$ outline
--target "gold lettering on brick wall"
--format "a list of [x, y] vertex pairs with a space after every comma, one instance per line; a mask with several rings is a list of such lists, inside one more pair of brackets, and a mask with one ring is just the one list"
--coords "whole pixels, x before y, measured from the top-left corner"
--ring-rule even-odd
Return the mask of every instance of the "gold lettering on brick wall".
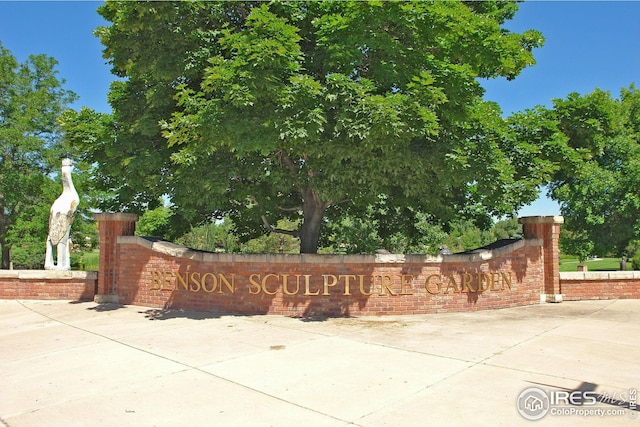
[[185, 272], [185, 273], [170, 271], [151, 271], [151, 290], [169, 290], [174, 291], [183, 290], [193, 292], [198, 292], [203, 291], [209, 293], [235, 293], [235, 274], [230, 274], [228, 277], [222, 274], [218, 274], [210, 272], [203, 273], [199, 272]]
[[474, 274], [466, 272], [459, 275], [449, 274], [450, 275], [434, 274], [430, 275], [426, 278], [425, 285], [426, 291], [431, 294], [450, 293], [472, 293], [489, 291], [503, 291], [512, 289], [512, 279], [511, 272], [490, 272], [492, 273], [481, 272]]
[[244, 277], [231, 273], [202, 272], [194, 271], [181, 272], [168, 270], [169, 271], [150, 271], [151, 290], [220, 294], [234, 294], [239, 287], [243, 287], [252, 295], [276, 296], [279, 292], [287, 296], [371, 296], [390, 297], [408, 295], [412, 295], [416, 292], [425, 292], [432, 295], [443, 295], [459, 293], [474, 293], [511, 291], [514, 286], [511, 271], [463, 272], [444, 274], [419, 275], [382, 273], [369, 276], [350, 274], [345, 275], [325, 274], [316, 277], [306, 274], [282, 273], [254, 274]]

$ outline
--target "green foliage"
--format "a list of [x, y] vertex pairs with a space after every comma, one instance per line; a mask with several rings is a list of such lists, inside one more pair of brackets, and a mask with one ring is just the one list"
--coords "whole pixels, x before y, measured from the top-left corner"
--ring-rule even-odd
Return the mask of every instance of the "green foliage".
[[[48, 209], [55, 198], [49, 201], [46, 197], [53, 185], [52, 179], [60, 166], [59, 156], [69, 149], [62, 142], [57, 118], [68, 104], [76, 98], [75, 94], [62, 88], [64, 81], [57, 78], [56, 59], [43, 55], [31, 55], [24, 63], [18, 63], [14, 56], [0, 44], [0, 245], [2, 249], [2, 268], [9, 268], [10, 253], [12, 246], [22, 245], [18, 255], [18, 262], [27, 265], [33, 265], [36, 252], [24, 251], [25, 247], [33, 247], [34, 242], [39, 240], [44, 248], [47, 233]], [[33, 240], [27, 240], [28, 231], [33, 233]]]
[[373, 253], [384, 246], [384, 240], [379, 235], [377, 231], [376, 223], [359, 218], [345, 217], [331, 227], [325, 227], [331, 229], [330, 233], [324, 233], [330, 246], [320, 252], [325, 253], [343, 253], [347, 254], [368, 253]]
[[[275, 233], [270, 233], [244, 243], [240, 243], [239, 239], [234, 232], [234, 225], [228, 218], [221, 221], [215, 221], [194, 228], [176, 241], [180, 244], [195, 249], [213, 252], [234, 253], [295, 253], [299, 252], [299, 241], [291, 236], [287, 236]], [[294, 226], [294, 224], [290, 224], [285, 221], [280, 221], [277, 226], [285, 228]]]
[[447, 245], [452, 252], [461, 252], [470, 249], [478, 248], [489, 242], [488, 236], [486, 231], [480, 230], [473, 226], [471, 222], [467, 221], [464, 221], [453, 224], [447, 239], [448, 244]]
[[45, 241], [32, 239], [24, 240], [19, 244], [12, 245], [11, 258], [13, 268], [18, 270], [23, 269], [42, 269], [44, 264], [45, 254]]
[[633, 271], [634, 270], [640, 270], [640, 250], [637, 250], [633, 255], [631, 259], [631, 263]]
[[581, 230], [575, 231], [568, 228], [561, 231], [559, 243], [561, 252], [577, 256], [580, 263], [584, 263], [588, 257], [595, 254], [594, 249], [595, 247], [593, 242], [589, 238], [586, 232]]
[[[282, 253], [291, 254], [300, 252], [300, 240], [290, 235], [273, 232], [248, 241], [240, 246], [240, 253]], [[296, 225], [284, 220], [278, 221], [278, 227], [283, 228], [290, 228]]]
[[549, 113], [555, 116], [558, 126], [567, 137], [568, 145], [574, 152], [571, 164], [558, 170], [550, 187], [552, 197], [559, 202], [566, 223], [563, 229], [565, 250], [582, 258], [595, 252], [601, 255], [627, 256], [627, 248], [631, 242], [640, 238], [640, 123], [638, 116], [640, 109], [640, 92], [632, 85], [627, 89], [623, 89], [618, 99], [612, 98], [609, 93], [598, 90], [586, 95], [571, 94], [564, 100], [555, 100], [553, 110]]
[[[449, 234], [440, 227], [424, 219], [415, 224], [416, 236], [409, 238], [406, 234], [398, 232], [383, 240], [378, 233], [381, 228], [378, 220], [373, 217], [374, 210], [370, 209], [367, 218], [345, 216], [337, 224], [325, 224], [327, 236], [319, 250], [322, 254], [372, 254], [382, 250], [393, 253], [428, 254], [438, 254], [440, 245], [446, 245], [455, 252], [460, 252], [475, 249], [501, 239], [521, 238], [521, 228], [515, 218], [499, 221], [487, 230], [481, 230], [468, 221], [453, 224]], [[233, 224], [229, 219], [212, 222], [196, 227], [178, 239], [177, 243], [195, 249], [213, 252], [234, 253], [295, 253], [299, 251], [299, 241], [293, 237], [276, 233], [272, 233], [241, 243], [235, 233]], [[277, 226], [284, 229], [292, 229], [296, 225], [281, 221]]]
[[[346, 210], [337, 221], [325, 223], [325, 238], [321, 240], [323, 253], [344, 253], [349, 254], [366, 253], [370, 254], [380, 250], [384, 250], [393, 253], [414, 253], [418, 254], [437, 253], [437, 246], [446, 239], [446, 235], [441, 226], [432, 223], [429, 217], [419, 212], [414, 212], [409, 208], [402, 209], [387, 205], [388, 198], [380, 196], [375, 205], [366, 207], [365, 212], [353, 214]], [[414, 218], [414, 222], [410, 224], [406, 221], [406, 217]], [[403, 222], [397, 219], [404, 218]]]
[[136, 224], [136, 235], [141, 236], [153, 236], [162, 237], [167, 239], [171, 239], [170, 232], [170, 220], [172, 213], [168, 207], [162, 206], [157, 208], [145, 211]]
[[[74, 139], [100, 170], [95, 182], [105, 191], [104, 207], [141, 212], [154, 207], [158, 197], [168, 194], [175, 207], [172, 227], [184, 227], [227, 216], [232, 219], [239, 238], [244, 242], [274, 229], [300, 238], [301, 252], [315, 252], [322, 238], [320, 231], [327, 223], [337, 224], [346, 213], [354, 223], [384, 196], [389, 212], [409, 212], [394, 219], [396, 231], [382, 223], [369, 247], [378, 239], [407, 248], [417, 244], [411, 234], [406, 242], [397, 241], [398, 230], [411, 230], [422, 220], [438, 227], [462, 218], [487, 226], [493, 217], [508, 214], [534, 199], [552, 167], [546, 164], [541, 173], [533, 147], [518, 148], [522, 140], [501, 117], [498, 106], [483, 101], [479, 78], [514, 77], [534, 62], [532, 51], [544, 42], [539, 32], [531, 30], [518, 35], [501, 27], [517, 10], [516, 2], [304, 2], [107, 2], [98, 10], [111, 25], [97, 30], [115, 74], [125, 79], [112, 84], [109, 96], [114, 113], [107, 119], [84, 112], [69, 122], [68, 133], [82, 135], [83, 121], [101, 125], [90, 144]], [[283, 220], [296, 229], [280, 229], [273, 225]]]
[[490, 226], [484, 229], [477, 227], [470, 220], [463, 221], [459, 221], [452, 223], [442, 242], [454, 253], [467, 251], [479, 248], [503, 239], [517, 239], [522, 237], [521, 227], [517, 222], [517, 218], [511, 218], [498, 221]]
[[627, 266], [631, 266], [631, 269], [636, 270], [640, 270], [640, 240], [631, 240], [625, 250], [625, 254], [624, 256], [627, 260]]
[[496, 222], [494, 226], [491, 231], [491, 240], [511, 239], [522, 238], [522, 228], [518, 221], [516, 217], [511, 217], [513, 218], [504, 219]]
[[222, 221], [215, 221], [193, 228], [186, 234], [177, 240], [178, 243], [191, 248], [199, 250], [203, 250], [213, 252], [222, 252], [229, 253], [238, 252], [240, 245], [237, 238], [233, 232], [233, 225], [230, 220], [226, 219]]

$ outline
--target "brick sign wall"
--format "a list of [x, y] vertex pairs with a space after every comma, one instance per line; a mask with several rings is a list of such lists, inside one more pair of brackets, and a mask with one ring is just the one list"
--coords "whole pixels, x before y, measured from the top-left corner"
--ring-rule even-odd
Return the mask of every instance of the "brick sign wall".
[[490, 250], [475, 254], [440, 257], [423, 257], [390, 255], [368, 256], [295, 255], [234, 255], [206, 253], [186, 250], [167, 242], [153, 242], [137, 237], [119, 238], [121, 268], [119, 269], [117, 294], [121, 303], [156, 307], [205, 310], [249, 314], [319, 315], [408, 314], [487, 309], [539, 303], [542, 275], [540, 246], [522, 241], [504, 248], [509, 253], [494, 257]]
[[63, 299], [79, 301], [92, 301], [96, 293], [97, 272], [41, 270], [0, 270], [0, 299], [35, 299], [46, 300], [53, 299], [58, 300]]
[[[298, 316], [330, 316], [434, 313], [502, 308], [540, 303], [541, 295], [555, 292], [559, 286], [556, 273], [545, 272], [545, 254], [557, 244], [558, 217], [538, 217], [521, 219], [525, 236], [523, 240], [504, 242], [468, 253], [442, 256], [380, 255], [257, 255], [217, 254], [190, 250], [165, 241], [155, 241], [132, 236], [136, 217], [124, 214], [99, 214], [101, 249], [99, 295], [107, 301], [169, 309], [188, 309], [243, 314], [280, 314]], [[102, 250], [111, 248], [104, 254], [114, 261], [103, 260]], [[550, 283], [545, 283], [545, 277], [556, 278]], [[102, 268], [111, 273], [103, 274]]]
[[96, 214], [100, 237], [100, 272], [10, 270], [0, 271], [0, 299], [61, 299], [81, 301], [115, 302], [167, 309], [185, 309], [243, 314], [280, 314], [296, 316], [342, 316], [432, 313], [492, 309], [548, 302], [597, 299], [640, 298], [640, 272], [589, 272], [559, 273], [558, 240], [562, 217], [521, 217], [524, 238], [516, 241], [503, 241], [469, 253], [441, 256], [391, 255], [254, 255], [216, 254], [191, 250], [168, 242], [134, 237], [137, 216], [130, 214]]
[[243, 314], [280, 314], [296, 316], [343, 316], [432, 313], [494, 309], [549, 302], [601, 299], [640, 298], [640, 272], [589, 272], [559, 273], [558, 240], [562, 217], [528, 217], [520, 219], [524, 238], [516, 241], [503, 241], [469, 253], [441, 256], [391, 255], [252, 255], [216, 254], [191, 250], [168, 242], [134, 237], [137, 216], [130, 214], [96, 214], [100, 238], [100, 272], [8, 270], [0, 272], [0, 299], [60, 299], [80, 301], [115, 302], [167, 309], [183, 309]]
[[560, 287], [562, 294], [564, 300], [569, 301], [586, 300], [607, 299], [636, 299], [640, 298], [640, 271], [614, 271], [608, 272], [566, 272], [560, 273]]

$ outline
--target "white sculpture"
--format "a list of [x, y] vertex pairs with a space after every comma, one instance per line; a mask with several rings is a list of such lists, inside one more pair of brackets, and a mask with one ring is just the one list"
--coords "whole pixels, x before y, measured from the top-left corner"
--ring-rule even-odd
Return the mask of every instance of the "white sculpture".
[[[79, 203], [79, 197], [73, 185], [71, 174], [73, 167], [72, 159], [64, 158], [62, 162], [61, 174], [63, 187], [63, 192], [55, 201], [50, 209], [49, 226], [49, 232], [47, 240], [45, 263], [44, 268], [48, 270], [70, 270], [70, 250], [71, 246], [70, 231], [76, 209]], [[56, 251], [56, 260], [54, 260], [54, 248]]]

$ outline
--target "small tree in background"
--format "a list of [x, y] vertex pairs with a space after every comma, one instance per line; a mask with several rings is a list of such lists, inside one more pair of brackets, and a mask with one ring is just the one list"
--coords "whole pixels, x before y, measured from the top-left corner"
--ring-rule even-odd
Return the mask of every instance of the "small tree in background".
[[561, 231], [559, 243], [561, 252], [567, 254], [578, 256], [579, 265], [584, 266], [587, 259], [591, 256], [595, 255], [594, 249], [595, 247], [594, 243], [589, 238], [587, 233], [583, 231], [576, 231], [569, 229]]
[[135, 234], [138, 236], [149, 236], [164, 237], [170, 235], [170, 219], [172, 214], [170, 209], [165, 206], [161, 206], [154, 209], [147, 210], [140, 216], [136, 226], [136, 230]]
[[628, 247], [627, 252], [629, 256], [633, 270], [640, 270], [640, 241], [635, 240], [630, 243]]
[[184, 235], [177, 240], [178, 243], [191, 248], [199, 250], [204, 250], [212, 252], [219, 252], [232, 253], [240, 251], [240, 244], [237, 237], [233, 233], [233, 224], [226, 218], [222, 221], [213, 221], [197, 227], [192, 228], [189, 232]]

